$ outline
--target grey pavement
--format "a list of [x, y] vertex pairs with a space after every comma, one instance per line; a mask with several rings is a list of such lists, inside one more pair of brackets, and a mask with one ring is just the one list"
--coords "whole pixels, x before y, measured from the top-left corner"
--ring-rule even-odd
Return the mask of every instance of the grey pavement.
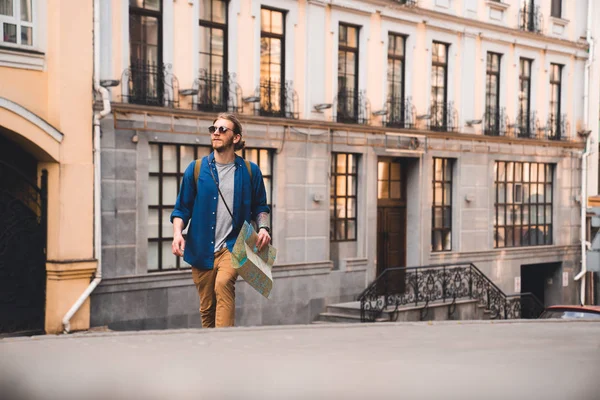
[[6, 399], [353, 399], [557, 399], [600, 400], [600, 322], [529, 321], [479, 322], [450, 322], [363, 324], [345, 324], [192, 330], [92, 333], [0, 339], [0, 399]]

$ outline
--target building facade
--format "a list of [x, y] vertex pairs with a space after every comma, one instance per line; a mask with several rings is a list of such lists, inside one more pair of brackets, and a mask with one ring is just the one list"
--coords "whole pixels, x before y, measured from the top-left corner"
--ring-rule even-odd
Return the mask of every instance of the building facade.
[[[588, 1], [366, 0], [188, 0], [115, 0], [100, 3], [100, 84], [109, 89], [112, 112], [101, 121], [102, 282], [91, 295], [91, 325], [127, 329], [200, 326], [198, 301], [188, 265], [171, 254], [172, 227], [169, 221], [185, 166], [210, 152], [208, 128], [218, 111], [238, 112], [244, 124], [247, 147], [242, 155], [262, 167], [272, 212], [273, 245], [278, 249], [272, 300], [264, 300], [240, 279], [237, 286], [237, 325], [308, 323], [329, 303], [351, 300], [388, 267], [472, 262], [506, 293], [534, 292], [546, 305], [577, 302], [579, 290], [574, 278], [580, 270], [582, 159], [587, 131], [598, 144], [598, 67], [591, 60], [587, 29], [596, 29], [598, 11]], [[598, 192], [596, 179], [589, 179], [588, 194]], [[590, 165], [597, 165], [597, 151], [590, 152]]]
[[[94, 253], [92, 123], [93, 93], [90, 88], [93, 71], [92, 42], [92, 3], [63, 1], [8, 0], [0, 2], [0, 129], [0, 334], [48, 332], [62, 332], [62, 319], [88, 285], [97, 265]], [[78, 310], [70, 322], [73, 329], [87, 329], [90, 318], [88, 300]]]

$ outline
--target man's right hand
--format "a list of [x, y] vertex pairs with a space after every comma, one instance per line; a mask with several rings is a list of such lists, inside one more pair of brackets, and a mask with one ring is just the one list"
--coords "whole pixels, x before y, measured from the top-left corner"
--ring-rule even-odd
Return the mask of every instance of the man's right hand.
[[172, 253], [177, 256], [182, 257], [184, 252], [185, 246], [185, 240], [182, 235], [183, 234], [176, 234], [174, 237], [172, 244]]

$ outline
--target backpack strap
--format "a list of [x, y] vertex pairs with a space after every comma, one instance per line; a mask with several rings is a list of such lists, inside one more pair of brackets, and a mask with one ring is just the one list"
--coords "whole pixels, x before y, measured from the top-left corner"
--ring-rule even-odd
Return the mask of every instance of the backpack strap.
[[[194, 180], [197, 190], [197, 184], [199, 176], [201, 164], [201, 160], [197, 159], [196, 161], [195, 159], [194, 172]], [[246, 160], [244, 160], [250, 177], [251, 183], [253, 177], [251, 168], [250, 161]]]

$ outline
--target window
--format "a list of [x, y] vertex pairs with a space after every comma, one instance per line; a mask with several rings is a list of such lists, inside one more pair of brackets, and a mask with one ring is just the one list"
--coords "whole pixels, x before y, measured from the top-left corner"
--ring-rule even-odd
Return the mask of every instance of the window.
[[432, 213], [432, 251], [436, 252], [452, 250], [452, 242], [451, 238], [452, 224], [452, 160], [445, 158], [433, 158], [433, 190]]
[[447, 88], [448, 66], [448, 45], [443, 43], [433, 42], [432, 51], [432, 75], [431, 100], [430, 129], [446, 131], [448, 122], [447, 115]]
[[399, 125], [403, 127], [406, 115], [405, 102], [405, 47], [406, 37], [401, 35], [390, 33], [388, 36], [388, 59], [387, 80], [388, 106], [389, 120], [387, 124], [389, 126]]
[[178, 145], [154, 143], [150, 145], [149, 166], [148, 203], [149, 208], [148, 213], [148, 271], [155, 271], [177, 269], [189, 266], [180, 258], [173, 255], [171, 249], [171, 245], [173, 238], [173, 228], [170, 222], [170, 216], [174, 208], [179, 191], [183, 174], [190, 163], [210, 153], [211, 149], [208, 147], [188, 145]]
[[519, 137], [531, 137], [533, 133], [531, 124], [530, 123], [531, 112], [530, 108], [531, 104], [531, 72], [532, 60], [520, 58], [519, 77], [519, 105], [517, 127]]
[[354, 123], [358, 122], [358, 109], [359, 105], [358, 92], [358, 57], [359, 27], [341, 23], [339, 26], [338, 69], [338, 85], [337, 108], [337, 122], [343, 122]]
[[164, 67], [162, 63], [162, 0], [129, 0], [130, 69], [128, 98], [130, 103], [153, 105], [163, 105], [164, 97]]
[[357, 172], [358, 156], [353, 154], [339, 153], [332, 153], [331, 173], [330, 224], [330, 239], [333, 241], [355, 241], [357, 232], [356, 218], [357, 204]]
[[261, 8], [261, 39], [260, 62], [260, 114], [270, 116], [282, 116], [285, 110], [285, 15], [283, 11], [267, 8]]
[[562, 0], [551, 0], [551, 16], [557, 18], [562, 18]]
[[495, 232], [494, 239], [496, 248], [543, 245], [552, 245], [553, 184], [553, 175], [554, 169], [552, 164], [548, 164], [529, 162], [510, 162], [496, 161], [495, 166], [495, 196], [496, 194], [494, 224]]
[[394, 200], [398, 200], [404, 203], [406, 195], [404, 191], [403, 172], [402, 164], [398, 161], [378, 161], [378, 200], [383, 200], [387, 199]]
[[561, 94], [562, 84], [561, 80], [562, 70], [562, 65], [554, 64], [550, 64], [550, 105], [548, 127], [548, 137], [552, 139], [560, 139], [561, 131]]
[[[151, 143], [149, 159], [148, 209], [148, 271], [154, 271], [169, 270], [190, 267], [183, 259], [172, 255], [171, 248], [173, 228], [170, 220], [170, 216], [174, 208], [179, 191], [183, 174], [190, 163], [207, 155], [212, 151], [209, 146], [182, 145], [155, 143]], [[269, 149], [257, 149], [245, 148], [239, 155], [246, 159], [255, 163], [259, 166], [263, 175], [267, 196], [268, 206], [272, 207], [272, 186], [273, 152]]]
[[199, 59], [200, 71], [198, 93], [198, 108], [203, 111], [226, 111], [228, 102], [228, 95], [227, 38], [227, 2], [223, 0], [208, 0], [201, 2], [199, 23], [200, 27], [200, 40]]
[[34, 32], [34, 24], [33, 5], [32, 0], [0, 0], [0, 31], [1, 35], [0, 45], [16, 46], [26, 48], [31, 48], [35, 45], [33, 36]]
[[[249, 161], [256, 163], [259, 167], [263, 176], [263, 179], [267, 196], [267, 201], [268, 205], [271, 210], [270, 217], [270, 226], [273, 227], [272, 222], [273, 211], [272, 206], [272, 197], [273, 177], [272, 173], [273, 169], [273, 150], [261, 148], [244, 148], [241, 153], [237, 152], [241, 157]], [[273, 229], [271, 229], [272, 233]]]
[[486, 88], [485, 121], [484, 133], [487, 135], [498, 136], [500, 133], [500, 106], [499, 102], [500, 80], [500, 63], [501, 55], [499, 54], [488, 52], [487, 55], [486, 80]]

